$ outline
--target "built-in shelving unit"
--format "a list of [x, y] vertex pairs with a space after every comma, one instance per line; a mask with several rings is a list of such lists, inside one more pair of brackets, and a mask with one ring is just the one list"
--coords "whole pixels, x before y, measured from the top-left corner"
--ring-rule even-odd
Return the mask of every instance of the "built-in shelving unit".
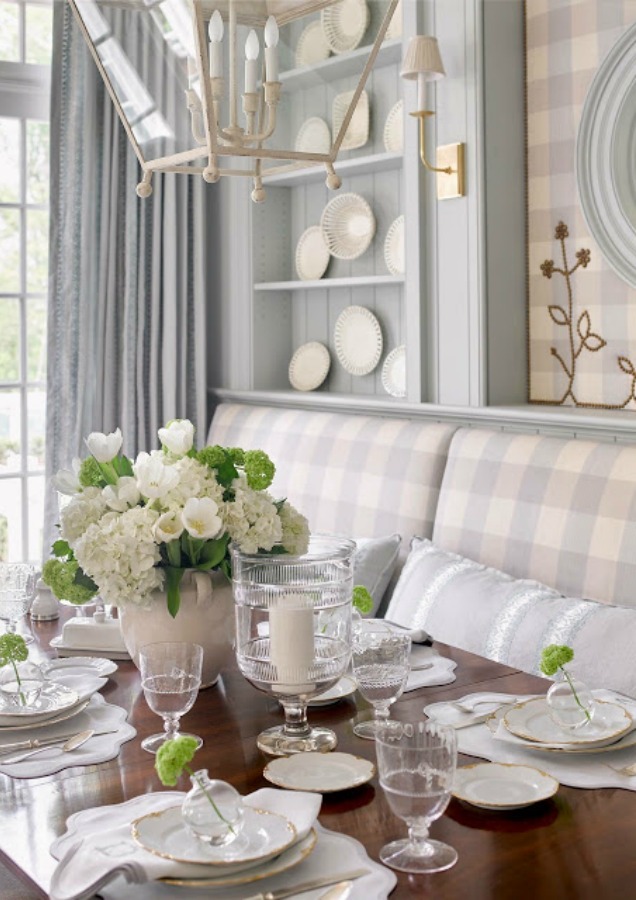
[[336, 288], [372, 287], [380, 287], [384, 285], [403, 285], [405, 280], [404, 276], [382, 275], [372, 275], [370, 276], [359, 276], [314, 280], [298, 280], [258, 283], [254, 284], [254, 290], [258, 292], [268, 292], [291, 291], [310, 290], [314, 289], [329, 290]]
[[[403, 153], [382, 152], [374, 154], [350, 158], [339, 159], [337, 165], [338, 174], [343, 178], [370, 172], [377, 173], [396, 170], [401, 168], [403, 163]], [[315, 183], [325, 180], [325, 170], [323, 165], [317, 164], [312, 166], [299, 169], [291, 166], [289, 171], [279, 172], [269, 176], [265, 175], [265, 180], [267, 185], [294, 187], [295, 185]]]
[[[332, 56], [325, 60], [314, 64], [310, 67], [296, 68], [281, 72], [279, 78], [281, 83], [287, 88], [296, 90], [321, 85], [325, 82], [339, 80], [351, 76], [358, 77], [369, 50], [368, 46], [363, 46], [349, 53]], [[385, 42], [379, 50], [375, 65], [376, 68], [397, 63], [401, 60], [402, 48], [402, 43], [400, 39]]]

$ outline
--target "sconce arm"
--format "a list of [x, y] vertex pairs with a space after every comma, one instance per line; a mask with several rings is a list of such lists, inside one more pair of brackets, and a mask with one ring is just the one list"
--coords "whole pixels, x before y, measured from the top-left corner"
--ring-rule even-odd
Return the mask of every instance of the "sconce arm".
[[419, 138], [420, 156], [422, 163], [427, 170], [433, 172], [439, 172], [450, 175], [456, 171], [451, 166], [445, 167], [435, 167], [426, 159], [425, 142], [425, 119], [434, 115], [432, 111], [423, 110], [410, 113], [410, 115], [419, 119]]

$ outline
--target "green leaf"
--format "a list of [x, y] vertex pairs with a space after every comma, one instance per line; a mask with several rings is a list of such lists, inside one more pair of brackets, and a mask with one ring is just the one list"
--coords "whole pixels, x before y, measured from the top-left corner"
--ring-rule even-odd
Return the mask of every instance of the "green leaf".
[[167, 607], [170, 614], [173, 618], [176, 617], [180, 607], [181, 600], [179, 586], [185, 570], [181, 568], [176, 568], [168, 565], [165, 570], [166, 574], [167, 588]]
[[367, 588], [360, 585], [358, 585], [353, 588], [353, 605], [362, 615], [371, 612], [373, 605], [373, 600]]
[[227, 547], [229, 540], [229, 534], [226, 533], [223, 537], [205, 542], [202, 547], [199, 559], [199, 567], [207, 570], [218, 566], [226, 555]]
[[217, 477], [218, 482], [225, 487], [229, 488], [234, 480], [237, 478], [239, 473], [230, 456], [225, 451], [225, 458], [223, 462], [216, 467]]
[[179, 540], [174, 540], [169, 542], [168, 542], [161, 545], [161, 549], [164, 554], [166, 559], [171, 566], [177, 568], [181, 567], [181, 548]]
[[231, 560], [224, 558], [219, 567], [219, 570], [223, 572], [231, 583], [232, 577]]
[[53, 555], [59, 558], [70, 556], [73, 556], [71, 548], [67, 541], [59, 539], [53, 543], [52, 548]]
[[120, 477], [133, 477], [133, 470], [131, 461], [124, 455], [115, 459], [114, 463], [116, 471]]
[[78, 566], [73, 578], [73, 583], [81, 586], [96, 593], [98, 590], [98, 585]]

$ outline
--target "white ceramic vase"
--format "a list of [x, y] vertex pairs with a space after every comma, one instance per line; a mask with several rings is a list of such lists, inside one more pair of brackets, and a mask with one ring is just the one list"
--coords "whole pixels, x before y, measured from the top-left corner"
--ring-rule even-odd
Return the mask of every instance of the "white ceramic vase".
[[126, 647], [135, 664], [138, 665], [139, 650], [145, 644], [166, 641], [182, 641], [200, 644], [203, 648], [202, 689], [215, 683], [223, 666], [230, 661], [234, 648], [234, 603], [231, 583], [222, 572], [207, 572], [193, 569], [185, 571], [180, 584], [181, 604], [175, 619], [168, 612], [165, 591], [155, 591], [150, 608], [142, 608], [128, 605], [119, 609], [122, 633]]

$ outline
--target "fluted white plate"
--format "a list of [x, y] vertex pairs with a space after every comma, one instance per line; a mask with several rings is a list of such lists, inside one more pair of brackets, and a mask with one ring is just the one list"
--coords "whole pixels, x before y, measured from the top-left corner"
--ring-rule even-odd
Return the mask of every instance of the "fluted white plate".
[[301, 280], [319, 280], [327, 269], [330, 257], [330, 253], [320, 226], [311, 226], [303, 232], [296, 247], [295, 262], [297, 274]]
[[403, 100], [399, 100], [394, 105], [389, 112], [385, 124], [383, 134], [384, 147], [387, 152], [392, 152], [399, 153], [403, 152]]
[[[367, 143], [369, 136], [369, 95], [364, 89], [359, 98], [340, 147], [341, 150], [351, 150], [360, 148]], [[332, 128], [335, 141], [339, 134], [346, 114], [350, 106], [355, 92], [348, 91], [337, 95], [334, 99], [332, 107]]]
[[297, 67], [302, 67], [312, 65], [326, 59], [330, 56], [331, 50], [327, 40], [320, 20], [316, 20], [308, 24], [301, 34], [296, 48], [295, 57], [295, 63]]
[[297, 349], [290, 362], [289, 369], [289, 379], [292, 387], [300, 391], [311, 391], [319, 387], [324, 381], [330, 368], [331, 358], [327, 347], [319, 342], [308, 342]]
[[552, 720], [546, 699], [541, 697], [517, 705], [506, 712], [503, 718], [504, 724], [509, 732], [526, 741], [541, 744], [559, 744], [566, 748], [595, 748], [613, 743], [633, 728], [632, 718], [625, 708], [618, 704], [595, 700], [595, 713], [592, 723], [573, 731], [569, 731], [560, 727]]
[[388, 271], [393, 275], [400, 275], [405, 273], [405, 220], [403, 214], [394, 220], [389, 228], [385, 239], [384, 248], [384, 258]]
[[366, 308], [361, 306], [349, 306], [338, 317], [335, 328], [335, 345], [338, 358], [345, 371], [353, 375], [360, 376], [368, 374], [375, 369], [381, 357], [383, 342], [380, 324], [374, 314]]
[[530, 766], [512, 764], [480, 763], [473, 765], [461, 767], [456, 770], [452, 793], [457, 798], [480, 808], [510, 810], [522, 808], [552, 797], [559, 790], [559, 783], [555, 778], [540, 770]]
[[51, 659], [40, 665], [42, 670], [52, 680], [56, 680], [60, 676], [95, 676], [106, 677], [118, 670], [118, 664], [107, 658], [85, 656]]
[[287, 789], [323, 793], [330, 793], [350, 789], [366, 783], [375, 775], [375, 766], [368, 760], [351, 754], [339, 752], [324, 753], [311, 752], [278, 758], [270, 761], [263, 771], [263, 775], [267, 780], [280, 787]]
[[321, 15], [322, 28], [327, 42], [332, 51], [337, 54], [348, 52], [355, 49], [360, 43], [368, 27], [370, 15], [366, 0], [341, 0], [322, 10]]
[[17, 726], [45, 720], [51, 716], [69, 709], [77, 704], [80, 698], [77, 692], [62, 684], [54, 682], [45, 682], [38, 698], [30, 707], [24, 707], [4, 705], [0, 706], [0, 726]]
[[400, 345], [389, 353], [383, 365], [382, 372], [382, 384], [386, 392], [392, 396], [398, 398], [402, 398], [406, 396], [406, 349], [405, 345]]
[[350, 260], [358, 258], [367, 250], [375, 235], [376, 221], [370, 206], [363, 197], [355, 193], [349, 192], [335, 197], [328, 203], [323, 211], [320, 224], [330, 253], [337, 258]]
[[328, 125], [326, 121], [319, 117], [309, 117], [301, 126], [298, 132], [295, 143], [295, 150], [298, 152], [321, 153], [329, 153], [331, 146], [331, 133]]

